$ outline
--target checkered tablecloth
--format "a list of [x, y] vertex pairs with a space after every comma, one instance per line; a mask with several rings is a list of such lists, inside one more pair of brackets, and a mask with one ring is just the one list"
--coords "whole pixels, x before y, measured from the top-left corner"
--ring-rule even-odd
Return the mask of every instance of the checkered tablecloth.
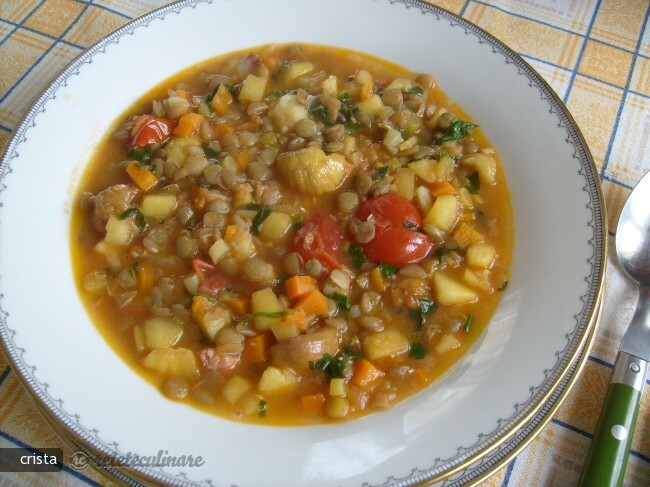
[[[598, 168], [608, 211], [609, 238], [613, 240], [615, 227], [621, 208], [632, 188], [650, 167], [650, 3], [646, 0], [440, 0], [431, 2], [455, 13], [480, 26], [514, 49], [542, 75], [566, 104], [586, 139]], [[98, 40], [131, 19], [168, 2], [153, 0], [0, 0], [0, 149], [4, 149], [30, 104], [68, 63]], [[550, 422], [526, 449], [481, 485], [540, 486], [572, 486], [576, 484], [596, 422], [621, 338], [636, 303], [636, 291], [623, 276], [614, 256], [610, 254], [605, 283], [604, 310], [595, 341], [583, 371], [570, 394]], [[65, 456], [71, 453], [35, 409], [5, 358], [0, 353], [0, 447], [63, 447]], [[650, 387], [646, 387], [625, 480], [625, 486], [650, 485]], [[0, 474], [0, 485], [111, 485], [103, 476], [89, 469], [79, 473], [68, 467], [56, 474]]]

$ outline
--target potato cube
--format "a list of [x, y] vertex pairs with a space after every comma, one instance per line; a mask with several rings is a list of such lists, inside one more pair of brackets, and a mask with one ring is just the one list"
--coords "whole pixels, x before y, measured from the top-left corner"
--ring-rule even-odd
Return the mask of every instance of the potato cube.
[[132, 218], [128, 218], [121, 220], [117, 217], [111, 215], [106, 225], [106, 235], [105, 239], [106, 243], [115, 246], [125, 246], [130, 244], [136, 232], [136, 229]]
[[485, 291], [492, 292], [493, 288], [489, 280], [489, 271], [485, 269], [481, 271], [473, 271], [469, 269], [465, 269], [463, 276], [463, 280], [468, 284], [472, 286]]
[[203, 296], [194, 296], [192, 301], [191, 316], [193, 320], [210, 340], [214, 342], [216, 336], [219, 331], [232, 323], [232, 318], [230, 310], [223, 306], [213, 303], [207, 298]]
[[442, 272], [438, 271], [433, 274], [433, 282], [438, 302], [443, 305], [451, 305], [471, 303], [475, 301], [477, 297], [476, 293], [462, 284], [451, 278]]
[[412, 171], [420, 178], [424, 181], [428, 183], [432, 183], [436, 181], [436, 176], [435, 172], [436, 164], [433, 160], [427, 159], [420, 159], [422, 160], [415, 161], [408, 164], [408, 168]]
[[492, 265], [496, 256], [496, 249], [491, 245], [486, 243], [482, 243], [477, 245], [471, 245], [466, 252], [467, 263], [471, 267], [479, 269], [489, 269]]
[[293, 62], [289, 64], [287, 69], [282, 76], [286, 81], [292, 81], [300, 77], [308, 74], [314, 71], [315, 67], [312, 63], [308, 62]]
[[144, 196], [140, 207], [142, 214], [146, 217], [162, 220], [167, 218], [172, 215], [176, 208], [177, 198], [174, 194], [150, 194]]
[[487, 184], [493, 184], [496, 179], [496, 162], [495, 158], [489, 155], [478, 152], [474, 153], [468, 154], [459, 159], [461, 164], [474, 168], [478, 171], [480, 182]]
[[277, 341], [286, 340], [300, 335], [300, 331], [295, 324], [291, 323], [284, 322], [280, 320], [277, 320], [270, 324], [270, 328], [274, 335]]
[[221, 259], [223, 257], [230, 252], [228, 245], [224, 239], [219, 239], [211, 246], [208, 252], [211, 259], [214, 264], [217, 264]]
[[188, 377], [198, 375], [199, 371], [195, 354], [190, 350], [185, 348], [169, 349], [156, 349], [151, 351], [143, 360], [143, 365], [148, 368], [155, 370], [165, 376], [183, 376]]
[[[273, 291], [270, 287], [252, 293], [251, 298], [251, 308], [253, 314], [262, 313], [280, 313], [283, 309]], [[258, 331], [265, 331], [269, 329], [272, 323], [279, 321], [280, 317], [277, 318], [265, 316], [257, 316], [254, 320], [255, 326]]]
[[238, 98], [240, 102], [247, 102], [247, 103], [259, 101], [263, 99], [265, 94], [267, 79], [250, 74], [249, 74], [242, 84], [241, 90]]
[[183, 326], [179, 323], [170, 319], [160, 318], [150, 318], [144, 322], [143, 326], [145, 343], [148, 348], [153, 349], [161, 349], [173, 347], [181, 338], [183, 334]]
[[297, 384], [298, 380], [295, 373], [289, 368], [282, 368], [282, 369], [270, 366], [266, 368], [261, 377], [258, 386], [259, 391], [265, 393], [276, 393], [286, 391], [292, 388]]
[[341, 378], [333, 378], [330, 382], [330, 396], [344, 396], [346, 391], [345, 379]]
[[424, 221], [428, 223], [434, 224], [443, 231], [448, 232], [452, 230], [458, 218], [458, 202], [456, 196], [451, 194], [438, 196], [433, 204]]
[[322, 92], [333, 97], [338, 97], [338, 80], [335, 75], [331, 75], [321, 83]]
[[401, 196], [409, 200], [413, 200], [415, 192], [415, 173], [411, 169], [407, 168], [397, 168], [395, 175], [395, 182], [397, 193]]
[[461, 345], [457, 338], [451, 334], [446, 334], [441, 337], [439, 342], [434, 346], [434, 351], [439, 354], [446, 353], [457, 348]]
[[231, 253], [237, 260], [241, 262], [253, 256], [256, 252], [256, 248], [251, 234], [241, 227], [237, 226], [237, 227], [229, 239], [227, 233], [226, 240], [228, 241]]
[[272, 211], [263, 222], [261, 226], [259, 236], [264, 240], [275, 243], [279, 243], [285, 240], [291, 227], [292, 223], [291, 217], [285, 213]]
[[229, 379], [224, 386], [222, 391], [225, 398], [230, 404], [234, 404], [247, 392], [252, 388], [251, 384], [248, 380], [243, 377], [239, 375], [235, 375], [235, 376]]
[[374, 333], [366, 337], [363, 341], [363, 348], [367, 359], [373, 360], [392, 357], [408, 351], [410, 345], [408, 340], [397, 330], [390, 328], [380, 332]]
[[379, 95], [374, 94], [366, 100], [359, 102], [356, 106], [357, 108], [369, 116], [372, 117], [376, 116], [383, 107], [383, 103]]

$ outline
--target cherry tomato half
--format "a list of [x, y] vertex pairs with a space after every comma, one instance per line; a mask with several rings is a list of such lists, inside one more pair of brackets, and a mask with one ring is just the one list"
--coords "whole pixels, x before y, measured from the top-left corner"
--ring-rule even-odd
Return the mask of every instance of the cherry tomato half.
[[361, 204], [356, 217], [365, 222], [371, 215], [375, 223], [375, 235], [373, 239], [362, 245], [367, 259], [376, 262], [381, 262], [395, 266], [399, 266], [418, 262], [427, 256], [432, 247], [430, 238], [416, 229], [422, 226], [422, 218], [418, 209], [408, 200], [398, 195], [392, 194], [384, 194], [368, 200]]
[[176, 124], [173, 120], [152, 116], [143, 124], [131, 142], [131, 146], [137, 146], [144, 147], [149, 145], [163, 142], [168, 138], [169, 138]]
[[311, 220], [305, 224], [298, 230], [294, 236], [291, 249], [302, 257], [305, 263], [310, 260], [315, 259], [321, 263], [325, 271], [328, 272], [341, 267], [339, 255], [339, 250], [342, 244], [344, 237], [344, 233], [341, 227], [326, 215], [318, 213], [313, 216]]

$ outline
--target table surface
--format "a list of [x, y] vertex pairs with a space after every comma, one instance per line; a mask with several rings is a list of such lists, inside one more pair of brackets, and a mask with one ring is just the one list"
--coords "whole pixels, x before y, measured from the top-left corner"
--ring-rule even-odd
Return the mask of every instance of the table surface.
[[[612, 253], [615, 227], [622, 207], [632, 188], [650, 168], [650, 7], [648, 0], [439, 0], [432, 3], [458, 14], [488, 31], [516, 51], [541, 74], [566, 104], [586, 139], [598, 168], [608, 213], [608, 227]], [[0, 150], [5, 147], [31, 103], [64, 67], [93, 43], [131, 19], [167, 2], [153, 0], [0, 0]], [[602, 316], [594, 343], [581, 374], [565, 401], [548, 424], [526, 449], [480, 486], [571, 486], [576, 484], [597, 419], [620, 341], [636, 303], [636, 290], [623, 276], [614, 256], [610, 254], [606, 274]], [[0, 447], [62, 447], [66, 456], [70, 452], [37, 412], [6, 359], [0, 353]], [[635, 486], [650, 485], [650, 388], [645, 389], [624, 485]], [[82, 484], [107, 485], [107, 480], [91, 469], [79, 473], [68, 467], [58, 474], [0, 474], [0, 484], [77, 486]]]

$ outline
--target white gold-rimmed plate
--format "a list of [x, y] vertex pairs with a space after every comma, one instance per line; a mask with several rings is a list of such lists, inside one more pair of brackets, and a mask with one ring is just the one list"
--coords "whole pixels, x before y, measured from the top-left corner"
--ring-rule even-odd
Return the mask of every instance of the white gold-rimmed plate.
[[[130, 23], [101, 41], [69, 66], [42, 95], [20, 125], [3, 158], [0, 177], [0, 333], [8, 356], [42, 408], [76, 441], [98, 456], [170, 454], [201, 456], [204, 464], [192, 467], [135, 467], [131, 474], [150, 481], [181, 484], [257, 486], [406, 485], [437, 479], [446, 486], [470, 482], [501, 461], [503, 450], [514, 450], [531, 436], [516, 434], [553, 407], [574, 376], [578, 356], [594, 325], [605, 263], [604, 210], [595, 168], [584, 141], [564, 106], [535, 72], [512, 51], [475, 26], [451, 14], [416, 0], [332, 0], [325, 9], [319, 2], [300, 0], [198, 0], [170, 5]], [[160, 81], [186, 67], [223, 53], [267, 43], [295, 41], [335, 45], [366, 52], [436, 77], [443, 90], [473, 117], [499, 152], [511, 192], [515, 216], [515, 249], [512, 278], [490, 326], [472, 349], [444, 378], [390, 411], [339, 425], [292, 428], [264, 427], [230, 422], [167, 400], [126, 365], [104, 341], [88, 318], [74, 288], [69, 255], [69, 211], [75, 187], [97, 140], [134, 100]], [[145, 60], [140, 52], [156, 53]]]

